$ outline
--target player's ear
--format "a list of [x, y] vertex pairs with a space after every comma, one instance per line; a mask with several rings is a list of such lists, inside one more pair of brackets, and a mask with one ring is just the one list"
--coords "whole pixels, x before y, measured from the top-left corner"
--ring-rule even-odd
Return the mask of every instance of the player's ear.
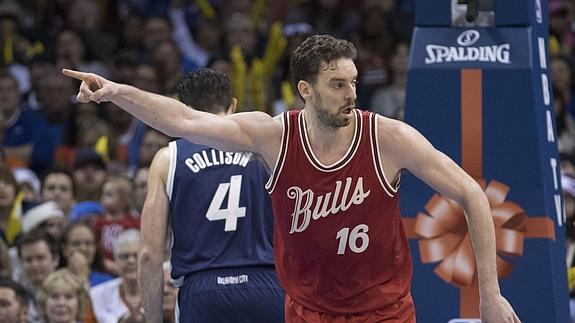
[[305, 101], [312, 96], [313, 92], [313, 90], [312, 85], [308, 82], [304, 80], [300, 80], [297, 84], [298, 91], [304, 100]]
[[238, 102], [236, 98], [234, 97], [233, 96], [232, 101], [228, 109], [227, 114], [231, 114], [235, 112], [236, 112], [237, 108], [237, 102]]

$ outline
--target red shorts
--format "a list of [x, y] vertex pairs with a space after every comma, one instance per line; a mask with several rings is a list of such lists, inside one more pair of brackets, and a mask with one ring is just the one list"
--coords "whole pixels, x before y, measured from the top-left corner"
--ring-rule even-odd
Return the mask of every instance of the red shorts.
[[399, 323], [416, 323], [415, 309], [412, 298], [410, 293], [409, 293], [391, 306], [364, 313], [344, 315], [323, 313], [314, 311], [303, 306], [292, 299], [289, 295], [285, 294], [285, 311], [286, 323], [372, 323], [376, 322]]

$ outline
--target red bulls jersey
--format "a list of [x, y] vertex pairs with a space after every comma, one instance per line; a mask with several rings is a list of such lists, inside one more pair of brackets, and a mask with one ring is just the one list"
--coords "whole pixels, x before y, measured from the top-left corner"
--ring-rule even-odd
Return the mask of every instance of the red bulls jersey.
[[344, 156], [332, 165], [324, 165], [314, 155], [306, 133], [306, 124], [303, 111], [288, 111], [282, 116], [284, 129], [279, 157], [267, 187], [271, 195], [275, 219], [275, 260], [279, 277], [286, 292], [298, 303], [314, 311], [338, 314], [362, 313], [391, 306], [408, 293], [412, 275], [412, 263], [400, 215], [398, 190], [399, 182], [394, 186], [389, 185], [392, 178], [385, 176], [379, 160], [376, 132], [376, 114], [355, 110], [355, 131], [351, 145]]

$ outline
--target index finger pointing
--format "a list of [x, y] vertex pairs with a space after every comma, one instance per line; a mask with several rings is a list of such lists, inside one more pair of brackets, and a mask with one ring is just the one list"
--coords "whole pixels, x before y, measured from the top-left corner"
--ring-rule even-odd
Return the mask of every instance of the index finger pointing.
[[67, 69], [63, 69], [62, 72], [64, 75], [83, 81], [88, 77], [88, 73], [85, 73], [77, 71]]

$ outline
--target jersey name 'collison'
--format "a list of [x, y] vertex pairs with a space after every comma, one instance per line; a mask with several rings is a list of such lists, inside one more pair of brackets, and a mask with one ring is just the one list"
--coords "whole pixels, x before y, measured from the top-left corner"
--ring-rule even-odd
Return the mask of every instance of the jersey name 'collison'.
[[195, 153], [190, 157], [185, 160], [185, 164], [192, 172], [197, 173], [201, 170], [209, 167], [221, 165], [237, 165], [242, 167], [246, 167], [253, 153], [245, 152], [225, 152], [214, 149], [210, 149]]

